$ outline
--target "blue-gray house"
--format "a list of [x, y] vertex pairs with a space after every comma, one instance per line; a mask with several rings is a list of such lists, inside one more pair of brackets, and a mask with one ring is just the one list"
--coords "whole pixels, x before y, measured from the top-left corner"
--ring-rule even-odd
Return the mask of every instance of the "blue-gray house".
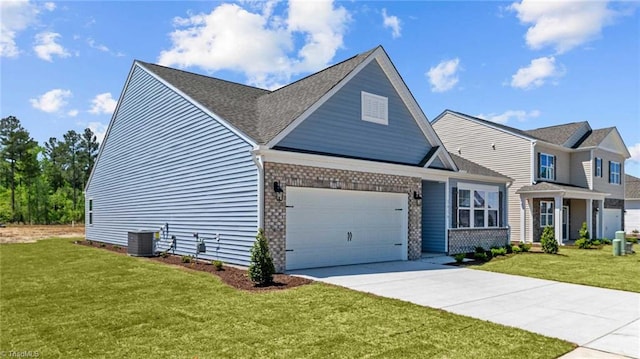
[[274, 91], [261, 89], [139, 61], [133, 63], [86, 188], [86, 238], [126, 246], [128, 230], [157, 229], [168, 222], [170, 234], [177, 236], [177, 254], [194, 254], [196, 231], [208, 246], [202, 257], [247, 266], [258, 227], [265, 230], [277, 270], [421, 258], [422, 252], [456, 253], [471, 250], [477, 245], [489, 246], [508, 242], [506, 188], [511, 179], [448, 152], [445, 148], [382, 47], [377, 47]]

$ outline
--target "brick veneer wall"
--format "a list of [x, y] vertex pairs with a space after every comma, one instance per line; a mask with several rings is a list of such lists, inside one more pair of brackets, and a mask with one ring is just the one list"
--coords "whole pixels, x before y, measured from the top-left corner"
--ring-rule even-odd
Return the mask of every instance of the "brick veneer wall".
[[[421, 193], [421, 178], [346, 170], [340, 170], [317, 167], [268, 162], [264, 163], [264, 230], [269, 242], [269, 247], [277, 272], [283, 272], [286, 267], [286, 186], [366, 191], [401, 193], [412, 194], [408, 197], [408, 258], [412, 260], [419, 259], [421, 255], [421, 200], [413, 200], [413, 192]], [[282, 201], [277, 201], [273, 188], [273, 182], [279, 182], [284, 192]]]
[[451, 255], [461, 253], [465, 253], [474, 252], [476, 247], [482, 247], [487, 250], [493, 247], [501, 247], [506, 246], [509, 240], [509, 228], [484, 228], [482, 229], [449, 229], [448, 234], [449, 243], [448, 254]]

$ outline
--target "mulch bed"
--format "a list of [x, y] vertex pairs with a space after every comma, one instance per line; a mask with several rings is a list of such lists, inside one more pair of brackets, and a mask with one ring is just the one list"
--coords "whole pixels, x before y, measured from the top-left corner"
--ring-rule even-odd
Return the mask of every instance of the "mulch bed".
[[[247, 270], [228, 265], [224, 265], [222, 270], [218, 271], [210, 262], [205, 262], [201, 261], [189, 263], [182, 263], [181, 256], [175, 255], [170, 255], [165, 258], [160, 256], [148, 258], [150, 259], [170, 265], [174, 265], [198, 271], [207, 272], [217, 276], [226, 284], [237, 289], [248, 291], [255, 291], [260, 292], [289, 289], [311, 283], [313, 282], [309, 279], [286, 275], [287, 274], [274, 274], [274, 283], [267, 286], [258, 286], [251, 282], [248, 276]], [[124, 254], [128, 253], [126, 247], [93, 241], [77, 241], [76, 244], [100, 248]]]

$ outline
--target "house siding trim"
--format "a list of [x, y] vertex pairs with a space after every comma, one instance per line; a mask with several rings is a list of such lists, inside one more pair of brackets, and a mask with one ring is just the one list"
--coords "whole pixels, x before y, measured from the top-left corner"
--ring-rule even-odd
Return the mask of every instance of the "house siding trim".
[[[421, 228], [422, 211], [421, 200], [413, 199], [413, 192], [422, 193], [422, 183], [421, 178], [350, 170], [342, 170], [283, 163], [277, 163], [266, 161], [264, 165], [265, 174], [263, 188], [265, 197], [263, 212], [265, 216], [264, 223], [265, 234], [269, 242], [269, 247], [277, 272], [283, 272], [286, 267], [286, 186], [333, 189], [398, 193], [406, 193], [408, 204], [408, 260], [420, 259], [422, 247], [422, 232]], [[279, 182], [283, 190], [283, 197], [281, 201], [277, 201], [273, 188], [273, 182]]]

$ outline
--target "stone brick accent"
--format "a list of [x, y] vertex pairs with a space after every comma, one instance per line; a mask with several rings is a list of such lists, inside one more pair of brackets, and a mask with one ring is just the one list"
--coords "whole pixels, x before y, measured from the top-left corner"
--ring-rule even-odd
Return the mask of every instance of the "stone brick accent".
[[502, 247], [507, 245], [509, 241], [509, 228], [466, 228], [464, 229], [449, 229], [448, 234], [449, 243], [448, 254], [451, 255], [463, 253], [473, 252], [476, 247], [482, 247], [487, 250], [493, 247]]
[[[380, 192], [404, 193], [408, 194], [408, 259], [413, 260], [421, 258], [421, 200], [413, 200], [413, 192], [421, 193], [421, 178], [346, 170], [340, 170], [318, 167], [266, 162], [264, 166], [264, 229], [269, 242], [269, 246], [277, 272], [283, 272], [286, 267], [286, 190], [287, 186]], [[277, 201], [273, 188], [273, 182], [279, 182], [284, 192], [282, 201]]]

